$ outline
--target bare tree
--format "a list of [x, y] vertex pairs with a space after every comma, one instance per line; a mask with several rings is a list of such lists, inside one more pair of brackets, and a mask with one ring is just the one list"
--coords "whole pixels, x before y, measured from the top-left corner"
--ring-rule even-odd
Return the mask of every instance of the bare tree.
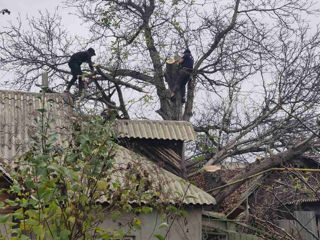
[[26, 23], [19, 19], [16, 25], [9, 26], [1, 35], [1, 48], [0, 60], [2, 65], [1, 70], [15, 73], [14, 79], [9, 84], [18, 88], [28, 90], [37, 83], [39, 77], [42, 71], [48, 71], [50, 79], [61, 79], [57, 83], [58, 86], [65, 80], [68, 73], [63, 66], [67, 63], [67, 57], [71, 47], [75, 42], [75, 40], [70, 38], [67, 34], [66, 30], [61, 27], [61, 18], [55, 13], [51, 15], [49, 12], [41, 13], [40, 14], [39, 18], [27, 18]]
[[[190, 169], [197, 170], [199, 166], [206, 165], [218, 164], [226, 160], [248, 162], [258, 159], [257, 164], [251, 166], [234, 177], [231, 182], [240, 180], [292, 160], [307, 151], [311, 151], [319, 135], [319, 126], [317, 122], [319, 111], [319, 70], [318, 53], [319, 31], [309, 38], [304, 26], [300, 26], [299, 30], [282, 29], [279, 36], [281, 43], [277, 52], [261, 65], [253, 81], [261, 81], [263, 85], [255, 87], [256, 92], [251, 95], [243, 95], [241, 85], [244, 81], [233, 84], [229, 84], [227, 93], [217, 98], [217, 102], [201, 110], [202, 114], [197, 117], [197, 130], [202, 133], [196, 153], [197, 157], [188, 163]], [[238, 188], [239, 183], [215, 192], [218, 203]]]

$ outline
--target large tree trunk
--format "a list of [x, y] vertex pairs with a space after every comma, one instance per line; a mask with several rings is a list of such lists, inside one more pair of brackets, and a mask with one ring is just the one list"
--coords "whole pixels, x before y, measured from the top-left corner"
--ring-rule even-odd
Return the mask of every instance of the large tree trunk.
[[195, 78], [192, 76], [190, 81], [188, 82], [187, 93], [187, 101], [185, 105], [183, 117], [183, 120], [188, 121], [189, 121], [193, 114], [192, 109], [193, 111], [194, 98], [195, 82]]
[[175, 64], [168, 64], [167, 62], [166, 67], [165, 76], [165, 80], [167, 83], [170, 90], [166, 92], [165, 97], [160, 97], [160, 101], [161, 107], [157, 112], [161, 115], [164, 120], [184, 120], [189, 121], [192, 115], [193, 102], [194, 94], [194, 85], [191, 80], [188, 85], [187, 100], [184, 113], [183, 114], [182, 108], [183, 108], [181, 92], [179, 91], [176, 93], [174, 101], [170, 100], [170, 96], [174, 89], [175, 83], [179, 77], [178, 64], [174, 63]]
[[[165, 79], [168, 84], [170, 91], [173, 92], [176, 84], [176, 82], [179, 76], [179, 72], [178, 65], [177, 63], [172, 64], [168, 64], [167, 62], [166, 66]], [[175, 96], [175, 100], [173, 101], [171, 101], [171, 111], [170, 116], [171, 114], [171, 120], [182, 120], [182, 104], [181, 100], [182, 100], [180, 91], [178, 91]]]

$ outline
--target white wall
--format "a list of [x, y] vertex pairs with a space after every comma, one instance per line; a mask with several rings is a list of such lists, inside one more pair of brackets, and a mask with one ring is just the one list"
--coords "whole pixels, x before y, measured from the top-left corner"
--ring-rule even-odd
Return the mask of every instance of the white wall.
[[[202, 226], [202, 209], [199, 207], [192, 207], [194, 208], [183, 209], [188, 212], [188, 216], [176, 218], [170, 229], [170, 230], [165, 240], [201, 240]], [[128, 236], [135, 236], [135, 240], [151, 240], [156, 239], [153, 234], [162, 234], [164, 237], [168, 230], [168, 227], [166, 227], [159, 229], [159, 225], [162, 223], [160, 214], [154, 211], [148, 214], [141, 214], [137, 217], [141, 220], [141, 229], [134, 232], [128, 233]], [[133, 215], [124, 214], [120, 218], [113, 222], [107, 214], [105, 221], [100, 225], [105, 229], [116, 229], [118, 228], [129, 229], [125, 227], [135, 216]], [[167, 224], [170, 226], [170, 223]]]

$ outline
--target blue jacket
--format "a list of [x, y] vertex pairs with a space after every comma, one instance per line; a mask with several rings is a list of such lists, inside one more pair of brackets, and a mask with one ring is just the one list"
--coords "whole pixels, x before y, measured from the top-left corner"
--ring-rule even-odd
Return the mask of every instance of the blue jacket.
[[182, 58], [183, 60], [183, 62], [181, 64], [182, 69], [184, 67], [191, 69], [193, 69], [194, 61], [194, 60], [191, 54], [189, 53], [185, 53]]

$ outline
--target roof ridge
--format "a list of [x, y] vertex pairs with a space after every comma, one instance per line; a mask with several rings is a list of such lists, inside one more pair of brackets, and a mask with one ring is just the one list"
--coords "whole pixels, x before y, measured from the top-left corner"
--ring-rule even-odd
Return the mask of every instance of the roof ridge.
[[[193, 184], [188, 180], [186, 180], [163, 168], [158, 166], [158, 165], [147, 157], [143, 156], [138, 153], [134, 152], [133, 151], [122, 146], [117, 144], [116, 156], [115, 158], [119, 160], [114, 162], [117, 164], [122, 164], [131, 162], [135, 158], [134, 156], [138, 157], [137, 161], [145, 161], [145, 165], [144, 163], [143, 166], [146, 170], [150, 169], [154, 169], [154, 167], [159, 167], [158, 170], [159, 170], [158, 174], [170, 181], [165, 184], [169, 191], [172, 196], [174, 195], [179, 196], [176, 192], [180, 190], [183, 191], [187, 191], [186, 197], [182, 199], [185, 204], [189, 204], [212, 205], [216, 204], [215, 198], [210, 194], [202, 189]], [[129, 156], [129, 159], [124, 157], [125, 155]]]
[[173, 123], [177, 124], [175, 123], [187, 123], [191, 125], [193, 125], [190, 122], [182, 120], [159, 120], [143, 119], [118, 119], [114, 122], [122, 121], [120, 122], [160, 122]]
[[147, 139], [163, 139], [170, 140], [195, 141], [197, 137], [195, 132], [191, 123], [186, 121], [160, 120], [115, 120], [114, 125], [119, 134], [120, 137], [136, 138]]
[[[0, 89], [0, 94], [3, 93], [21, 94], [37, 95], [41, 95], [43, 93], [39, 92], [35, 92], [25, 91], [20, 90]], [[63, 95], [63, 93], [44, 93], [46, 94], [61, 95]]]

